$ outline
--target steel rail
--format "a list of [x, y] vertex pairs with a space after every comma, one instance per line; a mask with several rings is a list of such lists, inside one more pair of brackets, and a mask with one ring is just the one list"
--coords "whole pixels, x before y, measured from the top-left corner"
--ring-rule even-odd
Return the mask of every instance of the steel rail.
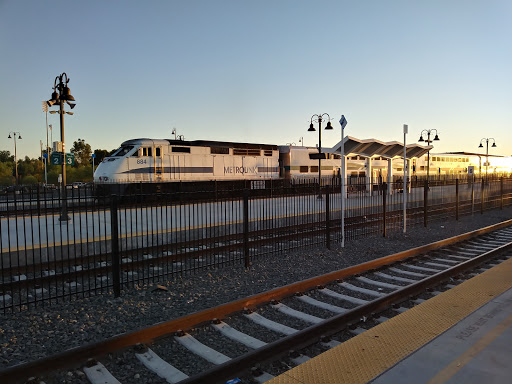
[[249, 370], [254, 366], [271, 360], [275, 360], [293, 350], [299, 350], [319, 341], [324, 336], [328, 337], [344, 329], [354, 323], [360, 322], [361, 317], [380, 312], [395, 304], [402, 302], [449, 278], [484, 262], [507, 250], [512, 249], [512, 242], [472, 259], [405, 287], [342, 314], [329, 318], [318, 324], [314, 325], [243, 355], [180, 382], [180, 384], [223, 383], [239, 374]]
[[[11, 383], [23, 382], [29, 376], [41, 376], [48, 373], [82, 364], [89, 358], [98, 358], [112, 352], [141, 343], [149, 343], [157, 339], [181, 330], [187, 330], [216, 318], [221, 319], [235, 312], [253, 308], [261, 304], [293, 295], [297, 292], [303, 292], [320, 285], [324, 285], [331, 282], [378, 268], [443, 247], [450, 245], [512, 225], [512, 219], [497, 224], [381, 258], [278, 288], [176, 319], [165, 322], [140, 330], [116, 336], [106, 340], [71, 349], [45, 358], [0, 370], [0, 383], [6, 382]], [[381, 308], [389, 307], [389, 303], [402, 301], [409, 296], [417, 294], [432, 284], [431, 279], [425, 279], [341, 315], [325, 320], [317, 326], [311, 326], [296, 334], [286, 337], [248, 354], [241, 356], [184, 381], [184, 383], [217, 382], [249, 368], [257, 362], [265, 361], [273, 356], [277, 356], [293, 349], [308, 345], [320, 335], [331, 335], [336, 327], [342, 327], [358, 319], [363, 315], [377, 311]], [[497, 253], [512, 247], [512, 242], [495, 250], [490, 251], [476, 258], [465, 262], [433, 276], [438, 281], [444, 280], [451, 274], [456, 274], [493, 256]]]

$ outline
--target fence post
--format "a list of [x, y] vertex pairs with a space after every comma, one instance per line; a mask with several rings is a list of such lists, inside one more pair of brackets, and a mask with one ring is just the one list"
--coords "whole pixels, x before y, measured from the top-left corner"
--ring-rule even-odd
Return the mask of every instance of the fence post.
[[424, 184], [424, 227], [427, 227], [427, 219], [428, 201], [428, 181], [425, 181]]
[[481, 214], [483, 214], [484, 208], [484, 189], [485, 185], [484, 183], [484, 179], [482, 176], [481, 185]]
[[387, 183], [383, 182], [385, 183], [382, 183], [382, 188], [383, 194], [382, 192], [383, 215], [383, 237], [386, 237], [387, 234], [386, 209]]
[[455, 185], [456, 189], [455, 188], [456, 202], [456, 220], [459, 220], [459, 180], [457, 177]]
[[114, 294], [115, 298], [120, 296], [120, 268], [119, 249], [118, 226], [118, 206], [117, 195], [111, 195], [111, 208], [110, 212], [111, 220], [111, 237], [112, 259], [112, 277]]
[[37, 189], [37, 208], [38, 216], [41, 216], [41, 209], [40, 192], [40, 185], [38, 182]]
[[245, 268], [250, 268], [249, 242], [249, 191], [246, 189], [244, 189], [243, 194], [243, 234], [244, 250]]
[[326, 187], [325, 192], [325, 199], [326, 219], [326, 243], [327, 249], [331, 250], [330, 227], [330, 196], [328, 187]]
[[500, 209], [503, 210], [503, 204], [504, 186], [504, 179], [505, 178], [501, 177], [500, 182]]

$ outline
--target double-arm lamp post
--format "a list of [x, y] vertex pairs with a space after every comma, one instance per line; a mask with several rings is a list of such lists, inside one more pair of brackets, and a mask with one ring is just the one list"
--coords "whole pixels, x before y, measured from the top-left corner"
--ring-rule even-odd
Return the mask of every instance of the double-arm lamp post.
[[326, 116], [328, 120], [327, 125], [325, 128], [327, 130], [332, 130], [333, 128], [330, 121], [330, 116], [326, 113], [322, 114], [316, 114], [311, 117], [310, 124], [308, 131], [309, 132], [317, 131], [316, 130], [313, 125], [314, 121], [318, 123], [318, 132], [319, 136], [318, 149], [319, 153], [318, 156], [319, 166], [318, 164], [319, 184], [319, 198], [322, 198], [321, 191], [322, 184], [321, 171], [321, 160], [324, 155], [322, 152], [321, 139], [321, 129], [322, 121], [324, 120], [324, 116]]
[[[439, 141], [438, 133], [436, 129], [431, 129], [429, 130], [424, 130], [420, 133], [420, 137], [419, 142], [426, 142], [428, 146], [429, 145], [434, 141]], [[426, 185], [428, 190], [429, 179], [430, 159], [430, 148], [427, 152], [427, 180]], [[430, 139], [432, 131], [435, 131], [435, 136], [433, 140]], [[425, 141], [423, 138], [423, 133], [426, 133], [427, 138]]]
[[489, 162], [488, 158], [489, 146], [489, 141], [491, 141], [492, 139], [493, 145], [492, 143], [492, 148], [497, 148], [496, 143], [494, 138], [482, 138], [480, 142], [479, 148], [483, 148], [483, 146], [482, 142], [485, 141], [486, 143], [486, 164], [485, 162], [486, 168], [486, 180], [488, 176], [488, 168]]
[[64, 103], [67, 103], [72, 110], [76, 106], [69, 101], [75, 101], [74, 97], [72, 96], [68, 87], [69, 78], [66, 73], [63, 73], [56, 77], [54, 83], [53, 92], [50, 100], [46, 101], [49, 107], [55, 106], [59, 106], [59, 111], [52, 111], [49, 113], [59, 113], [60, 117], [60, 125], [62, 148], [62, 183], [61, 187], [62, 195], [62, 204], [61, 215], [59, 219], [61, 221], [65, 221], [69, 220], [69, 216], [67, 214], [67, 204], [66, 197], [67, 199], [66, 186], [66, 166], [64, 126], [64, 114], [73, 114], [73, 112], [66, 112], [64, 109]]
[[[15, 170], [15, 183], [17, 186], [18, 182], [18, 178], [17, 159], [17, 154], [16, 139], [16, 135], [18, 135], [18, 139], [21, 140], [22, 138], [19, 132], [10, 131], [9, 134], [8, 138], [10, 139], [13, 138], [14, 142], [14, 150]], [[12, 137], [11, 135], [12, 133]]]

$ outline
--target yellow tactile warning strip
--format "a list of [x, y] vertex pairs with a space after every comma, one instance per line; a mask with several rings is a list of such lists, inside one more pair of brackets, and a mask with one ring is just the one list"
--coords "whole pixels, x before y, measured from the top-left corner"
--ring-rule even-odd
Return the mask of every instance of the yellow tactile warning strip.
[[512, 287], [512, 258], [497, 266], [385, 322], [304, 363], [281, 375], [267, 382], [269, 384], [315, 384], [366, 383], [394, 365], [454, 325], [474, 311]]

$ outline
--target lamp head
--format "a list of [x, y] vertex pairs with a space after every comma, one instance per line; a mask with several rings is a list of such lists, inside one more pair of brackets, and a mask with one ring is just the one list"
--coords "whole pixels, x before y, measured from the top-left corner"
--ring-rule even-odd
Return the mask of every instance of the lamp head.
[[67, 102], [68, 106], [72, 109], [77, 105], [69, 102]]
[[316, 131], [316, 130], [313, 125], [313, 123], [310, 123], [309, 129], [308, 130], [309, 132]]
[[440, 140], [437, 134], [436, 134], [434, 138], [434, 141], [439, 141]]
[[9, 134], [8, 138], [11, 139], [12, 138], [10, 134]]
[[497, 147], [495, 141], [492, 146], [493, 148]]
[[71, 95], [70, 90], [67, 86], [65, 86], [62, 93], [63, 93], [63, 100], [71, 101], [75, 101], [75, 98]]
[[19, 133], [19, 135], [18, 139], [22, 139], [21, 135]]
[[331, 130], [333, 129], [332, 125], [330, 121], [329, 120], [325, 129], [327, 130]]
[[421, 135], [418, 141], [421, 142], [425, 141], [424, 140], [422, 136], [423, 135]]
[[483, 148], [483, 144], [481, 143], [480, 142], [479, 148]]

